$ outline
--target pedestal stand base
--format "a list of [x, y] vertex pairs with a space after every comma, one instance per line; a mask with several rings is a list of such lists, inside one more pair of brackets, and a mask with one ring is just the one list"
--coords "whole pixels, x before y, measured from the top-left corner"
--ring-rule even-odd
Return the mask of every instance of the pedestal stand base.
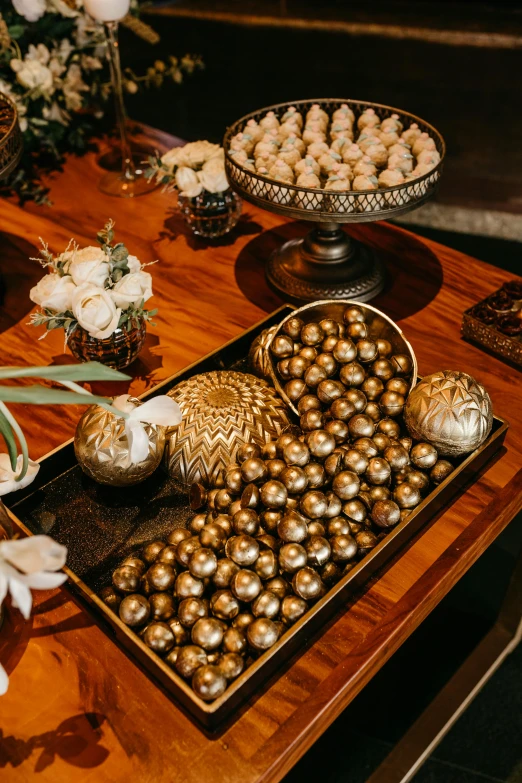
[[273, 253], [268, 262], [266, 273], [269, 284], [291, 302], [308, 302], [324, 299], [351, 299], [363, 302], [371, 300], [383, 289], [385, 280], [384, 266], [371, 249], [350, 237], [336, 223], [321, 223], [302, 240], [291, 240]]

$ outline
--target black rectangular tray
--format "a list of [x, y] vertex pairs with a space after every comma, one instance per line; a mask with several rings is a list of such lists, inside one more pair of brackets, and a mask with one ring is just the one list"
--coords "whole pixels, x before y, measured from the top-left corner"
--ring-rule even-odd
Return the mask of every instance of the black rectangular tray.
[[[29, 534], [47, 533], [68, 547], [68, 584], [76, 595], [87, 601], [107, 630], [112, 630], [119, 644], [193, 716], [207, 728], [213, 729], [234, 714], [303, 643], [337, 611], [345, 605], [350, 596], [424, 526], [474, 477], [501, 447], [508, 424], [495, 417], [490, 437], [476, 451], [460, 461], [453, 473], [424, 499], [408, 518], [399, 524], [366, 556], [267, 651], [236, 680], [219, 699], [209, 705], [198, 698], [189, 686], [98, 598], [97, 592], [110, 582], [112, 570], [127, 556], [149, 541], [163, 537], [175, 527], [184, 526], [191, 517], [186, 491], [160, 469], [147, 480], [135, 487], [120, 489], [98, 485], [83, 474], [75, 459], [72, 439], [40, 459], [41, 468], [35, 481], [26, 489], [8, 496], [7, 503], [15, 522]], [[218, 369], [249, 371], [247, 356], [252, 341], [265, 329], [281, 321], [294, 308], [286, 305], [228, 343], [142, 395], [142, 399], [165, 393], [178, 383], [194, 375]]]

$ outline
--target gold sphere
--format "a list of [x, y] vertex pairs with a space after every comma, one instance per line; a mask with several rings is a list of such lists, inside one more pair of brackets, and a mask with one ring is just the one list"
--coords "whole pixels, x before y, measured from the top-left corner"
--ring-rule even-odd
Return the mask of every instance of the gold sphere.
[[296, 465], [302, 467], [308, 463], [310, 459], [310, 452], [306, 444], [296, 439], [294, 439], [286, 445], [283, 451], [283, 457], [287, 465]]
[[241, 498], [241, 508], [255, 508], [259, 505], [260, 501], [260, 492], [258, 487], [254, 484], [248, 484], [243, 491]]
[[368, 400], [373, 401], [379, 399], [382, 394], [384, 390], [384, 385], [382, 381], [378, 378], [374, 376], [370, 376], [364, 380], [361, 389], [366, 396]]
[[223, 648], [228, 653], [240, 654], [246, 651], [247, 643], [245, 634], [237, 628], [231, 627], [225, 631], [223, 639]]
[[324, 340], [325, 334], [319, 324], [311, 322], [303, 325], [300, 334], [300, 339], [303, 344], [309, 346], [316, 346]]
[[376, 445], [370, 437], [358, 437], [353, 443], [353, 448], [362, 453], [368, 460], [378, 455], [378, 449]]
[[323, 465], [317, 462], [310, 462], [304, 467], [304, 471], [307, 478], [309, 489], [318, 489], [324, 485], [326, 478], [325, 471]]
[[315, 430], [306, 435], [306, 443], [312, 455], [320, 459], [323, 459], [333, 452], [336, 446], [335, 437], [324, 430]]
[[290, 380], [285, 384], [284, 391], [287, 397], [293, 402], [297, 402], [300, 398], [309, 393], [309, 388], [303, 379], [295, 378]]
[[292, 340], [296, 340], [300, 338], [301, 331], [305, 323], [298, 317], [291, 317], [283, 323], [282, 330], [285, 334], [289, 336]]
[[233, 576], [239, 571], [239, 566], [230, 559], [228, 558], [222, 558], [217, 561], [217, 566], [212, 578], [214, 585], [219, 589], [223, 589], [229, 587]]
[[390, 360], [395, 372], [397, 375], [408, 376], [411, 374], [413, 367], [411, 358], [406, 354], [396, 354], [392, 356]]
[[367, 339], [361, 339], [356, 344], [356, 349], [358, 361], [364, 364], [372, 363], [378, 357], [378, 351], [377, 344], [371, 340]]
[[424, 472], [419, 470], [411, 470], [406, 477], [406, 481], [419, 490], [421, 494], [426, 491], [429, 487], [429, 479], [428, 475]]
[[338, 565], [331, 561], [322, 567], [320, 574], [324, 584], [328, 586], [331, 586], [335, 584], [341, 579], [342, 575], [341, 571]]
[[304, 357], [299, 355], [296, 355], [289, 359], [287, 368], [289, 377], [292, 378], [296, 378], [300, 379], [304, 377], [305, 373], [309, 366], [310, 366], [311, 362]]
[[207, 664], [207, 654], [202, 648], [193, 644], [189, 644], [181, 649], [178, 655], [175, 666], [177, 672], [184, 678], [190, 678], [198, 668]]
[[360, 481], [357, 474], [351, 471], [343, 470], [334, 477], [332, 484], [332, 491], [342, 500], [349, 500], [358, 494], [360, 487]]
[[394, 489], [393, 496], [394, 500], [400, 508], [413, 508], [419, 504], [421, 500], [421, 495], [419, 489], [414, 486], [407, 481], [405, 481]]
[[350, 400], [343, 396], [333, 401], [330, 407], [330, 413], [334, 419], [345, 421], [349, 421], [356, 412], [355, 406]]
[[350, 362], [353, 362], [356, 357], [357, 353], [356, 347], [352, 340], [348, 338], [343, 339], [339, 339], [336, 343], [332, 350], [332, 354], [334, 359], [341, 364], [346, 364]]
[[150, 565], [155, 561], [162, 549], [164, 549], [166, 545], [163, 541], [155, 541], [148, 544], [143, 548], [142, 553], [142, 558], [146, 563]]
[[328, 378], [333, 377], [337, 370], [337, 363], [331, 353], [323, 353], [318, 355], [316, 359], [316, 365], [322, 367], [325, 371]]
[[358, 322], [365, 322], [365, 316], [361, 308], [354, 306], [349, 306], [344, 312], [343, 317], [344, 321], [347, 325], [352, 324]]
[[255, 570], [258, 576], [263, 580], [271, 579], [277, 575], [278, 571], [278, 561], [276, 553], [270, 549], [266, 549], [261, 551], [255, 565]]
[[307, 359], [311, 362], [314, 362], [318, 354], [318, 350], [312, 346], [305, 346], [298, 352], [300, 356], [302, 356]]
[[288, 493], [286, 486], [281, 481], [273, 480], [269, 480], [260, 487], [260, 495], [261, 501], [266, 508], [271, 509], [276, 509], [283, 508], [286, 504]]
[[138, 589], [140, 584], [141, 578], [140, 570], [130, 565], [123, 565], [114, 570], [112, 577], [112, 582], [114, 586], [119, 592], [128, 593], [135, 593]]
[[298, 412], [301, 416], [308, 411], [315, 410], [321, 411], [322, 407], [321, 403], [317, 396], [313, 394], [307, 394], [300, 399], [297, 406]]
[[393, 348], [391, 344], [388, 340], [380, 338], [376, 340], [378, 351], [379, 357], [383, 358], [387, 358], [392, 355]]
[[325, 495], [321, 492], [316, 490], [310, 490], [303, 494], [300, 501], [300, 509], [309, 519], [317, 519], [323, 517], [326, 512], [328, 506], [328, 502]]
[[305, 383], [308, 387], [313, 389], [317, 387], [320, 383], [328, 378], [325, 368], [319, 365], [314, 363], [309, 366], [306, 370], [303, 377]]
[[389, 437], [383, 433], [377, 432], [372, 437], [373, 442], [377, 448], [379, 453], [383, 453], [387, 448], [391, 446], [391, 441]]
[[243, 612], [238, 615], [232, 622], [232, 627], [246, 634], [246, 629], [250, 623], [254, 621], [254, 617], [251, 613], [247, 612]]
[[240, 493], [243, 487], [243, 484], [241, 470], [240, 468], [234, 468], [234, 469], [227, 471], [225, 475], [225, 482], [227, 487], [231, 493], [236, 495]]
[[293, 354], [293, 339], [287, 335], [275, 335], [269, 348], [272, 354], [279, 359], [291, 358]]
[[223, 589], [215, 592], [210, 599], [210, 610], [214, 616], [222, 620], [231, 620], [239, 614], [240, 606], [237, 599], [230, 590]]
[[200, 513], [193, 517], [193, 518], [190, 522], [188, 527], [193, 536], [199, 536], [199, 533], [206, 523], [206, 513]]
[[242, 535], [234, 536], [229, 539], [226, 544], [225, 550], [227, 558], [229, 558], [241, 567], [251, 565], [256, 561], [259, 555], [259, 545], [254, 537], [243, 534]]
[[266, 582], [266, 589], [278, 596], [281, 601], [288, 595], [291, 593], [291, 588], [287, 581], [281, 576], [276, 576]]
[[350, 436], [353, 440], [364, 437], [371, 438], [375, 429], [375, 425], [371, 418], [364, 414], [357, 414], [351, 418], [348, 425]]
[[246, 508], [242, 508], [232, 517], [232, 525], [235, 533], [238, 535], [247, 534], [245, 535], [255, 536], [259, 529], [259, 517], [257, 513], [254, 509]]
[[332, 560], [337, 563], [342, 563], [351, 560], [356, 556], [358, 547], [355, 539], [348, 534], [331, 537], [330, 542], [332, 553]]
[[307, 561], [307, 554], [305, 548], [301, 545], [297, 543], [289, 543], [283, 545], [279, 551], [278, 559], [281, 570], [287, 573], [293, 573], [306, 565]]
[[337, 445], [343, 444], [348, 439], [349, 433], [348, 423], [339, 419], [332, 419], [325, 424], [324, 430], [333, 436]]
[[259, 457], [253, 457], [245, 460], [241, 465], [241, 474], [242, 478], [245, 483], [253, 483], [265, 481], [268, 476], [268, 473], [265, 462]]
[[273, 621], [268, 618], [261, 617], [254, 620], [247, 628], [247, 638], [249, 643], [254, 649], [263, 651], [268, 649], [274, 645], [277, 641], [279, 636], [277, 627]]
[[195, 694], [205, 701], [212, 701], [216, 699], [225, 692], [227, 685], [227, 680], [223, 672], [218, 666], [209, 664], [200, 666], [193, 675], [191, 684]]
[[373, 522], [380, 528], [387, 528], [396, 525], [400, 520], [400, 509], [396, 502], [387, 499], [385, 500], [379, 500], [372, 506], [371, 517]]
[[345, 452], [343, 456], [343, 464], [346, 469], [359, 475], [364, 474], [368, 466], [368, 458], [362, 451], [352, 448]]
[[330, 318], [325, 318], [327, 319], [322, 319], [319, 323], [319, 325], [322, 329], [325, 335], [330, 335], [339, 336], [339, 324], [335, 320]]
[[393, 391], [386, 390], [381, 396], [379, 403], [381, 409], [384, 415], [391, 417], [400, 415], [404, 408], [405, 402], [405, 398], [403, 395]]
[[317, 388], [317, 397], [325, 404], [330, 405], [335, 400], [341, 397], [346, 390], [342, 382], [331, 379], [326, 379], [319, 384]]
[[303, 469], [297, 466], [287, 466], [280, 476], [280, 479], [290, 494], [298, 494], [302, 492], [307, 488], [308, 480]]
[[176, 547], [183, 540], [192, 536], [189, 531], [183, 528], [176, 528], [168, 534], [167, 539], [169, 545]]
[[383, 485], [387, 483], [391, 476], [391, 467], [385, 458], [375, 457], [370, 459], [366, 473], [366, 477], [369, 482], [374, 485]]
[[252, 602], [262, 590], [262, 584], [258, 575], [253, 571], [246, 569], [241, 569], [232, 578], [230, 586], [233, 593], [238, 600], [246, 602]]
[[217, 666], [227, 680], [234, 680], [240, 675], [243, 670], [245, 664], [243, 658], [238, 654], [233, 652], [229, 652], [222, 655], [219, 660]]
[[384, 418], [378, 423], [376, 428], [378, 432], [380, 432], [386, 435], [390, 438], [398, 438], [400, 433], [400, 425], [396, 420], [388, 418]]
[[363, 522], [367, 517], [367, 509], [365, 505], [361, 500], [355, 498], [344, 503], [342, 508], [343, 512], [349, 519], [359, 523]]
[[393, 471], [401, 470], [408, 466], [410, 462], [410, 458], [408, 453], [404, 447], [400, 445], [398, 446], [391, 445], [386, 448], [383, 455]]
[[308, 525], [308, 529], [309, 537], [314, 536], [324, 537], [326, 533], [325, 526], [321, 521], [317, 520], [312, 520]]
[[304, 600], [314, 600], [320, 596], [324, 591], [324, 585], [318, 573], [312, 568], [308, 566], [301, 569], [294, 574], [292, 581], [292, 586], [295, 593]]
[[224, 529], [219, 525], [215, 523], [209, 523], [202, 528], [199, 535], [199, 540], [200, 546], [214, 550], [215, 552], [219, 552], [223, 550], [227, 539], [227, 535]]
[[195, 536], [181, 540], [176, 549], [176, 558], [180, 565], [188, 568], [189, 561], [195, 551], [201, 548], [200, 538]]
[[273, 620], [279, 613], [281, 603], [279, 597], [274, 593], [268, 590], [263, 590], [252, 603], [251, 608], [255, 617], [266, 617]]
[[358, 549], [360, 555], [363, 556], [373, 549], [378, 543], [378, 538], [372, 531], [368, 530], [364, 530], [356, 534], [355, 539]]
[[268, 459], [266, 462], [269, 477], [274, 480], [278, 479], [282, 471], [286, 468], [286, 464], [283, 460], [276, 458], [272, 459]]
[[406, 398], [410, 388], [410, 383], [403, 378], [399, 377], [395, 377], [386, 382], [386, 390], [395, 392], [400, 394]]
[[313, 566], [322, 566], [329, 560], [331, 553], [331, 548], [327, 539], [321, 536], [315, 535], [311, 535], [307, 540], [305, 544], [305, 548], [307, 555], [308, 563]]
[[175, 614], [176, 604], [175, 600], [170, 593], [162, 592], [158, 592], [150, 595], [148, 600], [151, 608], [151, 614], [152, 618], [162, 621], [167, 621]]
[[202, 648], [207, 652], [215, 650], [221, 645], [224, 633], [223, 626], [219, 620], [209, 617], [199, 618], [192, 627], [191, 634], [192, 643]]
[[374, 401], [370, 401], [367, 405], [363, 412], [366, 415], [370, 417], [375, 424], [376, 424], [380, 421], [382, 417], [382, 413], [378, 404], [378, 402]]
[[384, 358], [380, 358], [375, 360], [371, 366], [371, 371], [373, 375], [381, 380], [381, 382], [385, 383], [394, 378], [395, 370], [391, 363], [388, 359]]
[[[191, 628], [197, 620], [208, 616], [208, 611], [206, 602], [203, 599], [194, 597], [190, 597], [181, 601], [178, 608], [178, 620], [184, 628]], [[177, 634], [174, 628], [170, 625], [171, 629], [176, 637], [176, 644], [183, 644], [178, 639], [179, 634]]]
[[161, 622], [154, 622], [147, 627], [143, 635], [143, 641], [149, 648], [161, 655], [165, 654], [174, 646], [175, 640], [174, 636], [168, 624]]
[[351, 533], [350, 528], [349, 521], [346, 517], [342, 516], [337, 516], [328, 521], [328, 534], [330, 538], [337, 536], [348, 535]]
[[[205, 548], [199, 548], [191, 555], [188, 566], [191, 574], [196, 578], [203, 579], [212, 576], [215, 572], [217, 568], [217, 557], [213, 550]], [[154, 565], [149, 571], [155, 567]]]
[[104, 603], [114, 612], [117, 613], [122, 600], [122, 598], [112, 586], [106, 586], [100, 591], [99, 596]]
[[[166, 431], [164, 426], [144, 424], [144, 430], [148, 440], [148, 452], [146, 458], [137, 464], [129, 464], [129, 448], [124, 419], [97, 405], [92, 405], [84, 412], [77, 425], [74, 441], [75, 456], [82, 470], [96, 482], [102, 484], [122, 487], [136, 484], [146, 479], [154, 472], [161, 462], [165, 447]], [[143, 404], [137, 399], [130, 396], [129, 401], [137, 406]]]
[[179, 619], [172, 617], [167, 621], [170, 628], [175, 638], [175, 644], [179, 646], [183, 646], [189, 643], [190, 639], [187, 629], [182, 625]]
[[431, 469], [430, 474], [430, 478], [435, 484], [439, 484], [447, 478], [453, 471], [453, 465], [449, 461], [445, 460], [438, 460], [435, 464]]
[[280, 539], [285, 542], [292, 542], [299, 543], [307, 537], [308, 533], [307, 519], [299, 513], [291, 510], [282, 517], [277, 526], [277, 532]]
[[119, 617], [127, 626], [134, 627], [142, 625], [150, 618], [150, 605], [147, 598], [139, 594], [132, 594], [124, 597], [119, 606]]
[[304, 599], [296, 595], [287, 595], [283, 600], [281, 606], [281, 615], [285, 623], [289, 625], [293, 624], [299, 620], [308, 610], [308, 605]]
[[[348, 399], [354, 406], [356, 414], [363, 412], [368, 402], [366, 397], [360, 389], [350, 388], [341, 397]], [[361, 384], [365, 377], [365, 375], [361, 379]]]
[[181, 599], [191, 597], [202, 597], [204, 590], [204, 585], [203, 581], [194, 577], [187, 571], [178, 575], [175, 584], [175, 595]]
[[281, 360], [277, 364], [277, 371], [280, 377], [284, 380], [288, 380], [291, 378], [290, 371], [290, 358], [286, 358]]

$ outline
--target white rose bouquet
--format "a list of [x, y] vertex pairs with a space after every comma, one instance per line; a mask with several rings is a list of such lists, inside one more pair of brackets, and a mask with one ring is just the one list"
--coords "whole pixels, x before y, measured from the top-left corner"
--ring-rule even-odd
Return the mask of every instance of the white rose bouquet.
[[229, 187], [225, 172], [224, 151], [219, 145], [204, 141], [196, 141], [170, 150], [163, 155], [150, 158], [146, 176], [150, 179], [154, 177], [168, 189], [177, 190], [182, 197], [195, 198], [204, 192], [215, 194], [225, 192]]
[[39, 260], [49, 271], [30, 292], [30, 299], [42, 309], [31, 316], [31, 323], [36, 326], [45, 326], [47, 331], [58, 328], [64, 328], [66, 341], [78, 327], [85, 329], [93, 337], [100, 340], [110, 337], [118, 327], [132, 326], [145, 320], [150, 322], [158, 310], [147, 310], [143, 307], [152, 295], [152, 277], [135, 255], [131, 255], [122, 243], [112, 244], [114, 237], [114, 221], [109, 221], [103, 230], [98, 233], [99, 246], [80, 248], [71, 240], [68, 249], [55, 257], [44, 243]]

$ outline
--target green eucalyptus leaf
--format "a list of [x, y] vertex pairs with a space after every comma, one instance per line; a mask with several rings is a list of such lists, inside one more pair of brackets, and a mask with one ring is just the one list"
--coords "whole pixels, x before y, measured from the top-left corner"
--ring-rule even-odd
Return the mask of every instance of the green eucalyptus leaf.
[[10, 461], [11, 467], [13, 471], [16, 469], [17, 455], [17, 449], [15, 437], [11, 425], [3, 412], [0, 408], [0, 433], [5, 441]]
[[131, 380], [130, 376], [97, 362], [89, 362], [80, 364], [47, 366], [25, 367], [8, 366], [4, 367], [0, 367], [0, 380], [25, 377], [38, 377], [58, 381], [64, 380], [75, 381], [100, 381]]

